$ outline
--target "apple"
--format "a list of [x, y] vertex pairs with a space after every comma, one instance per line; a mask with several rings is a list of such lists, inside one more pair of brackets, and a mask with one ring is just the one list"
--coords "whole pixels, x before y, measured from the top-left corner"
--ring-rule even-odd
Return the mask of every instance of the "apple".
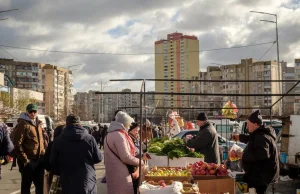
[[201, 175], [205, 175], [206, 173], [206, 171], [205, 170], [201, 170], [200, 173]]

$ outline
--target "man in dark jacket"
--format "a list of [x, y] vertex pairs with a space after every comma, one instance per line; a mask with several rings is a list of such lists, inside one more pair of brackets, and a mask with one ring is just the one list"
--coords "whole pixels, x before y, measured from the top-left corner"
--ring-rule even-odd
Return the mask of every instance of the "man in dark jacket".
[[97, 194], [97, 190], [96, 177], [94, 165], [102, 161], [102, 156], [95, 140], [80, 124], [80, 119], [75, 115], [69, 115], [66, 119], [66, 126], [62, 133], [59, 137], [54, 140], [50, 157], [50, 165], [59, 166], [60, 178], [61, 183], [62, 187], [62, 193], [67, 194]]
[[[2, 161], [2, 156], [3, 158], [5, 157], [12, 152], [14, 148], [13, 144], [10, 139], [9, 135], [8, 130], [0, 126], [0, 181], [1, 179], [1, 165], [3, 164]], [[5, 161], [4, 159], [4, 163], [6, 163], [9, 161]]]
[[8, 130], [0, 126], [0, 157], [6, 156], [12, 152], [14, 148], [13, 144], [9, 136]]
[[243, 168], [245, 172], [244, 179], [248, 184], [248, 188], [255, 188], [257, 193], [258, 194], [264, 194], [269, 184], [273, 183], [278, 181], [279, 173], [279, 162], [278, 153], [275, 141], [276, 139], [276, 135], [274, 129], [266, 128], [262, 125], [262, 118], [258, 109], [249, 116], [247, 121], [247, 125], [250, 135], [243, 135], [233, 136], [233, 139], [237, 141], [238, 140], [242, 142], [247, 144], [244, 150], [242, 158], [242, 162]]
[[218, 135], [216, 130], [214, 126], [208, 121], [207, 122], [207, 117], [205, 113], [200, 113], [197, 118], [197, 124], [200, 128], [199, 131], [196, 136], [190, 139], [186, 138], [186, 145], [191, 148], [194, 148], [196, 152], [198, 152], [204, 155], [205, 156], [204, 160], [208, 163], [214, 163], [219, 164], [220, 162], [219, 148], [218, 139]]

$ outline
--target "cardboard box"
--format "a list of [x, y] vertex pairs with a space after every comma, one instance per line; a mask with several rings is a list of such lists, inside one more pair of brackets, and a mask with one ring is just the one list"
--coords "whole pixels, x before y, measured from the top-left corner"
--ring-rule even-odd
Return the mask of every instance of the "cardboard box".
[[235, 194], [235, 180], [229, 177], [225, 178], [216, 179], [206, 180], [194, 180], [194, 182], [198, 184], [199, 189], [200, 193], [208, 193], [217, 194], [222, 192], [224, 193], [228, 192], [231, 194]]

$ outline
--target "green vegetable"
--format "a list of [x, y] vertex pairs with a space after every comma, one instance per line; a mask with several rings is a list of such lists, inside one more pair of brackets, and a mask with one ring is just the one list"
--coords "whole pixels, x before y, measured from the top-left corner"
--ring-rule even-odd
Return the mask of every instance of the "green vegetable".
[[157, 153], [161, 152], [162, 149], [158, 146], [152, 146], [148, 148], [148, 152], [151, 153]]
[[200, 153], [196, 152], [192, 152], [190, 151], [186, 156], [186, 157], [199, 158], [204, 158], [204, 155]]
[[173, 150], [169, 152], [168, 151], [168, 156], [170, 159], [184, 157], [185, 155], [184, 151], [180, 150], [176, 149], [178, 150]]

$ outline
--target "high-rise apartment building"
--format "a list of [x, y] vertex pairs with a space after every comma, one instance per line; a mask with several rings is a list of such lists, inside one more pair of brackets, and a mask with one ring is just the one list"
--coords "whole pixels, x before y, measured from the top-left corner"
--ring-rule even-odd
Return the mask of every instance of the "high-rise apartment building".
[[0, 59], [0, 71], [4, 72], [11, 81], [12, 83], [7, 83], [5, 84], [14, 87], [24, 89], [28, 89], [43, 93], [44, 99], [42, 103], [40, 103], [41, 110], [40, 114], [47, 114], [55, 120], [64, 120], [67, 112], [67, 105], [70, 113], [72, 111], [70, 107], [72, 107], [73, 101], [72, 91], [73, 87], [73, 82], [72, 73], [66, 69], [56, 66], [48, 64], [15, 61], [12, 59]]
[[[87, 92], [77, 92], [74, 97], [74, 113], [78, 115], [81, 119], [86, 121], [88, 120], [92, 120], [97, 122], [100, 123], [103, 121], [105, 123], [110, 122], [114, 117], [114, 112], [118, 109], [119, 105], [118, 100], [120, 95], [116, 94], [106, 94], [102, 95], [98, 94], [95, 94], [96, 91], [89, 91]], [[103, 96], [103, 100], [101, 99]]]
[[[192, 79], [198, 76], [199, 68], [199, 39], [195, 36], [184, 35], [181, 33], [176, 32], [168, 35], [166, 40], [160, 40], [155, 42], [155, 79]], [[155, 86], [155, 91], [158, 92], [179, 92], [177, 93], [192, 92], [192, 85], [187, 82], [178, 82], [166, 81], [160, 82], [156, 81]], [[159, 95], [154, 98], [160, 99], [164, 99], [160, 105], [171, 107], [189, 107], [188, 96], [171, 95]]]
[[[129, 108], [132, 107], [138, 107], [140, 106], [139, 101], [140, 103], [139, 96], [135, 94], [120, 94], [119, 97], [119, 107], [121, 107], [121, 109], [125, 110], [128, 114], [133, 115], [139, 114], [139, 109], [137, 108]], [[123, 89], [122, 92], [131, 92], [131, 89]]]
[[[278, 67], [276, 61], [256, 61], [252, 59], [242, 59], [240, 64], [221, 65], [218, 67], [208, 67], [206, 72], [200, 72], [200, 76], [199, 79], [214, 80], [223, 80], [219, 83], [215, 82], [201, 82], [200, 88], [200, 92], [205, 93], [222, 93], [225, 95], [221, 98], [217, 96], [200, 96], [200, 102], [203, 101], [201, 105], [211, 108], [222, 106], [229, 100], [237, 105], [237, 107], [255, 108], [264, 107], [270, 107], [279, 97], [276, 96], [268, 97], [263, 94], [279, 94], [278, 87], [282, 87], [282, 83], [274, 82], [227, 82], [230, 80], [278, 80]], [[261, 94], [261, 96], [229, 96], [225, 94]], [[238, 114], [248, 114], [253, 110], [249, 109], [240, 109]], [[276, 104], [273, 108], [273, 114], [279, 114], [279, 104]], [[262, 114], [269, 114], [268, 110], [262, 109]], [[217, 112], [221, 115], [221, 109]], [[209, 103], [209, 101], [213, 102], [215, 103]]]

